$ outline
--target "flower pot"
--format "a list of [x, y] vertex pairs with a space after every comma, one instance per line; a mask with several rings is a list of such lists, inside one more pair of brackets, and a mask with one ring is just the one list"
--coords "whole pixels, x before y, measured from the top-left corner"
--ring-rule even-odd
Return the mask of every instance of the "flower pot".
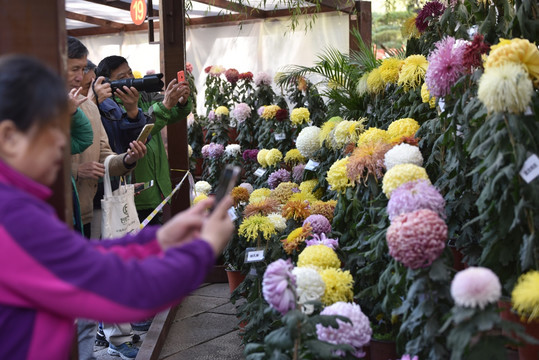
[[371, 339], [369, 346], [365, 349], [366, 353], [365, 359], [375, 360], [379, 360], [398, 359], [396, 348], [396, 344], [395, 341], [387, 340], [381, 340]]
[[236, 143], [237, 135], [238, 137], [238, 132], [236, 128], [235, 127], [231, 127], [228, 129], [229, 143], [231, 144]]
[[[525, 344], [518, 348], [519, 360], [535, 360], [539, 359], [539, 345]], [[539, 322], [534, 321], [530, 322], [522, 321], [520, 322], [524, 325], [526, 334], [527, 334], [539, 340]]]
[[226, 272], [228, 280], [230, 290], [230, 294], [231, 293], [242, 283], [246, 276], [243, 274], [238, 270], [228, 270], [227, 268]]
[[195, 176], [201, 176], [203, 171], [203, 158], [196, 158], [196, 165], [194, 173]]

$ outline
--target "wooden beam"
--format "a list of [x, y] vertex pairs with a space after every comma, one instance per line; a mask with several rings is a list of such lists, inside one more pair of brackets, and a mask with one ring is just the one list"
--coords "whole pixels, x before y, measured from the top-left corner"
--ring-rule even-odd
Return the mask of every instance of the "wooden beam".
[[[356, 1], [355, 7], [356, 11], [349, 15], [349, 25], [350, 31], [353, 29], [357, 29], [359, 32], [365, 44], [369, 47], [371, 46], [372, 38], [372, 24], [371, 1]], [[350, 32], [349, 39], [349, 46], [350, 50], [359, 51], [359, 44], [355, 40], [355, 39]]]
[[196, 2], [203, 3], [205, 4], [222, 8], [232, 11], [242, 13], [259, 18], [265, 18], [266, 11], [252, 7], [232, 2], [225, 0], [196, 0]]
[[87, 15], [76, 13], [70, 11], [66, 11], [66, 18], [83, 22], [104, 27], [108, 27], [116, 29], [123, 29], [125, 26], [125, 24], [120, 23]]
[[[93, 3], [107, 6], [122, 10], [129, 11], [130, 11], [130, 3], [114, 0], [84, 0]], [[153, 16], [158, 16], [159, 10], [154, 8], [153, 12]]]
[[320, 5], [336, 10], [348, 13], [350, 13], [355, 9], [355, 5], [354, 0], [319, 0]]
[[[140, 25], [129, 24], [125, 24], [122, 29], [118, 29], [107, 27], [94, 27], [75, 29], [67, 30], [67, 34], [74, 37], [91, 36], [97, 35], [116, 34], [122, 32], [132, 32], [139, 31], [148, 30], [148, 23], [146, 22]], [[154, 22], [154, 26], [159, 26], [159, 22]]]

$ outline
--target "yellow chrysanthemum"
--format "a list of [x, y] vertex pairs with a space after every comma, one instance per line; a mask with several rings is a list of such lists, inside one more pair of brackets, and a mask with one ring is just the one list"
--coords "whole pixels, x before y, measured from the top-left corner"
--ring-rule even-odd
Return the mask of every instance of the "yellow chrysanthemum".
[[430, 108], [435, 108], [436, 98], [433, 96], [431, 97], [427, 86], [424, 82], [421, 88], [421, 95], [423, 104], [428, 102], [430, 106]]
[[384, 83], [387, 84], [389, 83], [396, 84], [398, 80], [399, 76], [400, 69], [403, 63], [402, 59], [394, 58], [389, 58], [382, 61], [382, 63], [379, 68], [381, 77]]
[[324, 146], [331, 148], [332, 144], [331, 143], [331, 135], [333, 130], [340, 121], [343, 121], [343, 119], [339, 117], [334, 117], [324, 123], [319, 134], [320, 145]]
[[281, 162], [283, 156], [281, 151], [275, 148], [274, 148], [270, 150], [269, 150], [266, 155], [265, 157], [265, 161], [268, 166], [274, 166]]
[[400, 141], [404, 137], [413, 137], [420, 127], [417, 121], [411, 118], [404, 118], [392, 122], [389, 126], [387, 132], [390, 138], [390, 142], [396, 142]]
[[285, 163], [289, 165], [295, 165], [299, 163], [304, 163], [307, 159], [300, 153], [298, 149], [295, 148], [290, 150], [286, 153], [284, 160]]
[[199, 202], [207, 198], [208, 198], [208, 196], [204, 194], [201, 194], [197, 196], [193, 199], [193, 205], [195, 205]]
[[314, 189], [317, 185], [318, 184], [318, 180], [316, 179], [312, 179], [310, 180], [306, 180], [300, 183], [299, 188], [302, 193], [308, 193], [312, 194]]
[[190, 158], [193, 154], [193, 150], [191, 146], [189, 144], [188, 147], [188, 157]]
[[418, 38], [420, 35], [419, 31], [416, 26], [415, 22], [416, 22], [417, 13], [406, 19], [402, 26], [401, 31], [403, 38]]
[[503, 64], [510, 63], [521, 64], [527, 71], [534, 84], [539, 86], [539, 50], [535, 44], [531, 43], [526, 39], [514, 38], [508, 42], [504, 42], [503, 45], [500, 45], [490, 52], [484, 66], [486, 70], [492, 67], [497, 67]]
[[227, 107], [225, 106], [219, 106], [215, 111], [215, 115], [221, 116], [222, 115], [228, 116], [229, 115], [229, 111]]
[[285, 239], [281, 240], [283, 248], [287, 254], [290, 254], [299, 247], [300, 244], [304, 243], [307, 237], [311, 236], [312, 229], [309, 224], [306, 226], [300, 227], [293, 230]]
[[266, 161], [266, 156], [269, 151], [268, 149], [263, 149], [259, 151], [257, 155], [257, 160], [259, 164], [263, 167], [267, 167], [268, 165]]
[[317, 214], [325, 216], [331, 223], [332, 221], [334, 216], [334, 212], [337, 204], [337, 200], [330, 200], [325, 202], [321, 201], [318, 201], [311, 203], [311, 213], [312, 215]]
[[140, 79], [143, 78], [142, 73], [140, 71], [136, 70], [131, 73], [133, 73], [133, 77], [136, 79]]
[[300, 193], [294, 193], [289, 199], [289, 201], [294, 202], [298, 201], [311, 203], [318, 200], [318, 199], [314, 194], [310, 193], [298, 192]]
[[425, 76], [428, 66], [428, 62], [425, 56], [421, 55], [412, 55], [406, 58], [402, 66], [399, 74], [398, 85], [403, 87], [405, 91], [409, 91], [410, 89], [414, 89], [421, 85], [424, 81]]
[[491, 52], [498, 48], [506, 45], [510, 45], [512, 41], [509, 39], [500, 38], [498, 43], [490, 46], [490, 52]]
[[267, 105], [269, 106], [265, 106], [262, 114], [261, 117], [267, 120], [275, 118], [276, 112], [281, 109], [280, 108], [278, 105]]
[[358, 121], [351, 121], [345, 120], [338, 123], [335, 127], [332, 133], [334, 142], [337, 148], [342, 148], [351, 143], [356, 143], [359, 137], [359, 134], [364, 131], [364, 126], [363, 124], [366, 119], [364, 118]]
[[387, 197], [389, 199], [393, 190], [394, 190], [401, 185], [408, 182], [422, 179], [426, 180], [430, 182], [427, 174], [424, 168], [413, 164], [400, 164], [395, 166], [388, 170], [384, 176], [382, 189], [384, 193]]
[[512, 298], [513, 308], [523, 317], [527, 318], [528, 321], [539, 319], [539, 271], [532, 270], [527, 273], [520, 276], [516, 285], [512, 292]]
[[360, 97], [367, 93], [368, 91], [367, 80], [369, 76], [369, 73], [366, 73], [362, 75], [362, 76], [358, 81], [357, 85], [356, 86], [356, 92]]
[[300, 124], [308, 122], [310, 119], [310, 113], [308, 109], [303, 107], [299, 107], [301, 108], [296, 108], [292, 110], [290, 117], [290, 119], [293, 125], [300, 125]]
[[282, 208], [282, 216], [287, 219], [293, 219], [298, 221], [306, 219], [310, 214], [310, 207], [308, 201], [303, 201], [299, 200], [297, 201], [293, 201], [289, 200]]
[[271, 195], [271, 190], [267, 188], [260, 188], [255, 190], [250, 194], [249, 201], [250, 203], [254, 203], [259, 202], [267, 198]]
[[297, 184], [293, 182], [281, 182], [272, 192], [270, 196], [270, 198], [272, 198], [276, 200], [281, 204], [285, 204], [290, 198], [294, 193], [294, 189], [295, 189], [299, 188]]
[[238, 230], [238, 234], [244, 238], [248, 241], [254, 241], [258, 240], [260, 235], [266, 241], [270, 239], [276, 232], [275, 228], [272, 222], [265, 216], [257, 215], [253, 215], [243, 220]]
[[374, 69], [369, 73], [367, 80], [367, 88], [369, 93], [373, 94], [377, 94], [383, 91], [385, 87], [385, 84], [382, 78], [380, 69], [379, 67]]
[[248, 190], [243, 187], [237, 186], [232, 189], [230, 194], [233, 199], [234, 202], [234, 206], [237, 206], [239, 203], [244, 202], [248, 202], [249, 200], [249, 194]]
[[375, 142], [382, 142], [389, 143], [390, 141], [390, 137], [387, 131], [375, 127], [371, 127], [360, 135], [357, 144], [360, 145], [364, 143]]
[[352, 187], [353, 183], [349, 180], [346, 174], [346, 168], [349, 158], [344, 158], [337, 161], [332, 165], [327, 173], [326, 178], [328, 183], [331, 187], [332, 190], [344, 193], [347, 187]]
[[315, 245], [306, 247], [299, 255], [297, 265], [299, 267], [312, 267], [321, 270], [329, 268], [340, 268], [341, 262], [338, 257], [335, 251], [331, 248], [325, 245]]
[[354, 281], [352, 276], [348, 270], [344, 271], [340, 269], [329, 268], [319, 272], [326, 286], [326, 288], [321, 300], [326, 305], [330, 305], [340, 301], [345, 302], [349, 302], [353, 300], [353, 289]]

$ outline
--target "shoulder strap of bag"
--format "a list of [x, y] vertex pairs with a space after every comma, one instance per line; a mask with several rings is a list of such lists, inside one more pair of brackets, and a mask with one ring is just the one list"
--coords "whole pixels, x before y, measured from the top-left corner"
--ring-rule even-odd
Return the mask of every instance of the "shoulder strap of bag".
[[112, 191], [110, 177], [109, 168], [109, 164], [111, 160], [115, 155], [108, 155], [104, 162], [105, 172], [105, 174], [103, 178], [104, 186], [104, 196], [107, 198], [112, 196]]

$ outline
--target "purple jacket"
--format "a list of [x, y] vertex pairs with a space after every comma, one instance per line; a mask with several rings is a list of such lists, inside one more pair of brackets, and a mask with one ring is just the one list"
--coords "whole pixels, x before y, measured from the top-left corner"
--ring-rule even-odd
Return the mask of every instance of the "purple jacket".
[[162, 252], [156, 240], [156, 227], [146, 228], [137, 234], [118, 239], [99, 242], [90, 242], [69, 228], [57, 218], [53, 208], [44, 201], [51, 193], [50, 189], [27, 178], [0, 161], [0, 359], [67, 359], [74, 334], [74, 318], [94, 319], [114, 323], [141, 320], [177, 303], [202, 282], [214, 263], [214, 254], [210, 246], [202, 240], [195, 240], [185, 245]]

